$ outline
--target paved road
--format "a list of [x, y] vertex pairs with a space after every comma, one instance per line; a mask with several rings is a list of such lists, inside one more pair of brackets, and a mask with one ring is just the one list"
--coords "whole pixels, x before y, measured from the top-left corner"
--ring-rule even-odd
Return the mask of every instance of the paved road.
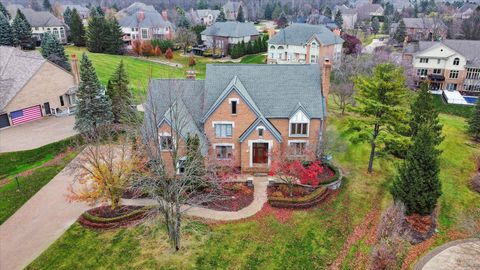
[[72, 180], [71, 173], [64, 169], [19, 209], [19, 210], [0, 226], [0, 270], [12, 270], [23, 269], [46, 249], [66, 231], [89, 206], [82, 203], [70, 203], [66, 201], [67, 188], [70, 184]]
[[75, 135], [76, 133], [73, 129], [75, 119], [74, 116], [62, 117], [57, 117], [52, 116], [16, 126], [5, 128], [0, 130], [0, 153], [24, 150], [34, 149], [50, 143], [58, 141]]
[[477, 239], [470, 239], [454, 241], [441, 246], [435, 249], [429, 253], [418, 262], [414, 269], [417, 270], [449, 270], [453, 269], [458, 270], [476, 270], [480, 269], [480, 239], [476, 238]]

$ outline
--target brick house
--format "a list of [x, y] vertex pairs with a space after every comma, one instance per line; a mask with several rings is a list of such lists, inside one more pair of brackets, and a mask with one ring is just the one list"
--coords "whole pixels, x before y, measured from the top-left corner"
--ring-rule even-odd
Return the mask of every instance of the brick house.
[[411, 41], [432, 41], [445, 39], [447, 35], [448, 28], [440, 19], [436, 18], [428, 18], [425, 17], [421, 18], [404, 18], [402, 19], [406, 27], [406, 34], [410, 42]]
[[[162, 156], [168, 168], [173, 168], [170, 152], [172, 142], [178, 142], [181, 155], [185, 154], [185, 140], [189, 135], [198, 134], [202, 143], [202, 153], [216, 159], [230, 161], [244, 173], [268, 172], [271, 162], [271, 154], [277, 150], [290, 150], [293, 155], [302, 156], [309, 149], [315, 149], [326, 124], [326, 106], [329, 89], [329, 79], [332, 65], [328, 62], [321, 66], [317, 64], [307, 65], [239, 65], [217, 64], [207, 65], [205, 80], [174, 79], [155, 79], [150, 82], [149, 93], [149, 101], [145, 106], [146, 116], [146, 126], [156, 122], [156, 127], [150, 128], [152, 132], [157, 131], [161, 144]], [[154, 118], [153, 112], [160, 117]]]
[[[34, 51], [30, 52], [25, 52], [16, 48], [0, 46], [0, 128], [11, 126], [39, 119], [46, 116], [68, 112], [75, 104], [75, 96], [76, 84], [75, 77], [69, 72], [43, 58], [38, 52]], [[75, 66], [72, 62], [73, 69], [76, 70]]]
[[234, 45], [239, 43], [243, 41], [246, 43], [250, 41], [255, 40], [259, 37], [259, 32], [255, 27], [253, 23], [229, 22], [217, 22], [201, 32], [201, 38], [205, 45], [209, 48], [221, 49], [222, 53], [224, 56], [228, 55], [229, 49]]
[[300, 24], [294, 23], [283, 29], [273, 36], [268, 42], [268, 50], [267, 63], [272, 64], [298, 64], [323, 63], [324, 59], [329, 59], [334, 65], [340, 62], [342, 54], [343, 39], [339, 36], [340, 32], [338, 31], [333, 32], [323, 25]]
[[406, 61], [411, 61], [415, 72], [414, 80], [418, 84], [424, 81], [429, 83], [431, 90], [437, 90], [458, 91], [465, 95], [472, 95], [476, 96], [480, 95], [480, 59], [479, 55], [480, 47], [480, 41], [472, 40], [453, 40], [447, 39], [439, 42], [424, 41], [409, 44], [404, 50], [403, 57]]

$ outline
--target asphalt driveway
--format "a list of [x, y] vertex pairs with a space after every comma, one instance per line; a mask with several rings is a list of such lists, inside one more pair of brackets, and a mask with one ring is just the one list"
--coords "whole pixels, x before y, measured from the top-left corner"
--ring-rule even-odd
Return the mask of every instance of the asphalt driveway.
[[9, 127], [0, 130], [0, 153], [4, 152], [8, 152], [34, 149], [72, 136], [77, 133], [73, 129], [75, 120], [74, 116], [62, 117], [57, 117], [51, 116], [45, 118], [16, 126]]

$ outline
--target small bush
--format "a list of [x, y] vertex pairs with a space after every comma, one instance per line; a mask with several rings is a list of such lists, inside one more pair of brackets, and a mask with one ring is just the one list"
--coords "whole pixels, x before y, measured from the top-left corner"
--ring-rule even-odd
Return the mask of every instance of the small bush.
[[272, 193], [271, 196], [271, 197], [276, 198], [282, 198], [284, 197], [283, 193], [279, 191], [276, 191]]
[[471, 181], [470, 185], [471, 183], [471, 188], [475, 191], [480, 193], [480, 175], [478, 174], [473, 177], [472, 177]]
[[165, 57], [168, 59], [173, 59], [173, 52], [171, 48], [168, 48], [165, 54]]

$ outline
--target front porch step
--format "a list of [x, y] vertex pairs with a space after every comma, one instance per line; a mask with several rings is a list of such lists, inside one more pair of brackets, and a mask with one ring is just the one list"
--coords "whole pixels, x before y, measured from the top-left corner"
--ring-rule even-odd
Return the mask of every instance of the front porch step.
[[264, 177], [268, 176], [268, 173], [262, 172], [257, 172], [253, 174], [254, 176], [259, 177]]

